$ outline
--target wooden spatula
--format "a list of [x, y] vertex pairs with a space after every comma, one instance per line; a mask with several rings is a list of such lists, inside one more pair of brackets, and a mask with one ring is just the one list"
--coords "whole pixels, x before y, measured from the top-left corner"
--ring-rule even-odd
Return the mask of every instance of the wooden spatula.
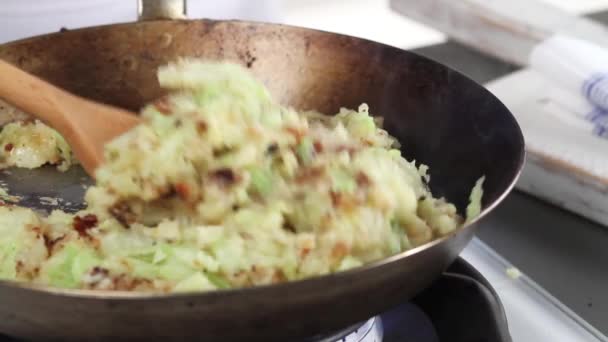
[[90, 176], [94, 177], [94, 171], [103, 161], [103, 145], [141, 122], [139, 117], [134, 113], [118, 108], [84, 99], [56, 87], [6, 62], [0, 60], [0, 97], [25, 112], [39, 119], [55, 129], [61, 134], [71, 146], [76, 157]]

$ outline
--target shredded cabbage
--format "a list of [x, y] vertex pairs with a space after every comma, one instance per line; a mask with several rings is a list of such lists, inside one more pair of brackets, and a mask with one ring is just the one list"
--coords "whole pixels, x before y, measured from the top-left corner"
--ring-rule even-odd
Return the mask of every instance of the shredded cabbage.
[[[410, 249], [451, 233], [463, 225], [463, 219], [446, 199], [433, 197], [428, 188], [428, 167], [405, 160], [395, 139], [381, 128], [381, 121], [373, 117], [365, 103], [356, 110], [342, 108], [334, 117], [312, 112], [299, 112], [276, 103], [264, 86], [245, 69], [235, 64], [188, 59], [182, 59], [159, 69], [158, 80], [170, 94], [142, 109], [143, 123], [108, 144], [105, 150], [106, 163], [96, 173], [97, 184], [86, 193], [87, 209], [72, 215], [55, 210], [49, 217], [40, 217], [31, 210], [8, 206], [0, 207], [0, 278], [35, 282], [58, 287], [137, 291], [180, 292], [202, 291], [276, 283], [347, 270]], [[43, 148], [18, 161], [23, 165], [34, 167], [46, 162], [70, 164], [71, 153], [61, 136], [37, 124], [27, 128], [47, 133], [41, 138], [48, 150]], [[25, 144], [20, 125], [8, 125], [0, 135], [0, 143], [13, 142], [17, 152]], [[481, 210], [482, 178], [473, 189], [466, 219], [474, 218]], [[11, 154], [4, 156], [4, 161], [19, 157]]]
[[466, 209], [466, 222], [470, 221], [474, 219], [480, 215], [482, 207], [481, 201], [483, 196], [483, 184], [485, 180], [485, 177], [481, 177], [481, 178], [477, 180], [471, 192], [469, 199], [470, 202]]

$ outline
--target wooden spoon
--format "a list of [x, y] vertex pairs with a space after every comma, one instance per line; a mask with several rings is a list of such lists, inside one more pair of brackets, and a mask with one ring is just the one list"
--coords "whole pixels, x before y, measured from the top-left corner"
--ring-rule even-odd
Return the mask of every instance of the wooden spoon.
[[94, 172], [103, 162], [103, 148], [106, 143], [125, 132], [140, 122], [140, 118], [134, 113], [118, 108], [88, 100], [69, 93], [50, 84], [5, 62], [0, 59], [0, 97], [25, 112], [39, 119], [55, 129], [63, 136], [71, 147], [76, 157], [89, 175], [94, 178]]

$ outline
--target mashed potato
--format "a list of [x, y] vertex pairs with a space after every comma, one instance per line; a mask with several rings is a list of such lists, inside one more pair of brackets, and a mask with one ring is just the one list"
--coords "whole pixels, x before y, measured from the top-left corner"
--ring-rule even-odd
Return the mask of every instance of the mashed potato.
[[53, 129], [36, 120], [26, 120], [22, 121], [9, 123], [3, 126], [0, 135], [0, 167], [6, 167], [37, 168], [46, 164], [56, 165], [60, 171], [65, 171], [73, 164], [74, 160], [71, 149], [62, 136]]
[[[73, 215], [57, 211], [44, 218], [28, 209], [10, 206], [0, 207], [0, 278], [39, 283], [55, 287], [166, 292], [199, 291], [267, 284], [300, 279], [345, 270], [407, 250], [452, 232], [465, 222], [452, 204], [432, 196], [426, 184], [426, 167], [404, 160], [394, 138], [381, 129], [364, 103], [356, 110], [343, 109], [333, 117], [311, 112], [301, 113], [275, 103], [266, 89], [243, 68], [237, 65], [193, 60], [182, 60], [159, 69], [158, 77], [161, 85], [170, 91], [170, 95], [142, 109], [143, 123], [107, 145], [105, 152], [106, 164], [96, 171], [97, 184], [86, 192], [87, 209]], [[468, 214], [477, 215], [480, 209], [481, 186], [478, 182]]]

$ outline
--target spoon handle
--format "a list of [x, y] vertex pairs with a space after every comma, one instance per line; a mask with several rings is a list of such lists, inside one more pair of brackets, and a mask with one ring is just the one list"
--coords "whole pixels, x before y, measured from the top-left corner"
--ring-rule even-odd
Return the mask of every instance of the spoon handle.
[[74, 100], [74, 96], [0, 59], [0, 98], [10, 103], [23, 111], [36, 117], [54, 127], [60, 127], [64, 125], [66, 120], [65, 113], [60, 107], [62, 103], [69, 103]]
[[134, 114], [122, 109], [95, 102], [79, 97], [52, 85], [0, 59], [0, 98], [44, 122], [59, 132], [71, 146], [77, 158], [90, 175], [94, 177], [94, 171], [103, 161], [103, 150], [104, 144], [127, 131], [139, 123], [139, 118]]

